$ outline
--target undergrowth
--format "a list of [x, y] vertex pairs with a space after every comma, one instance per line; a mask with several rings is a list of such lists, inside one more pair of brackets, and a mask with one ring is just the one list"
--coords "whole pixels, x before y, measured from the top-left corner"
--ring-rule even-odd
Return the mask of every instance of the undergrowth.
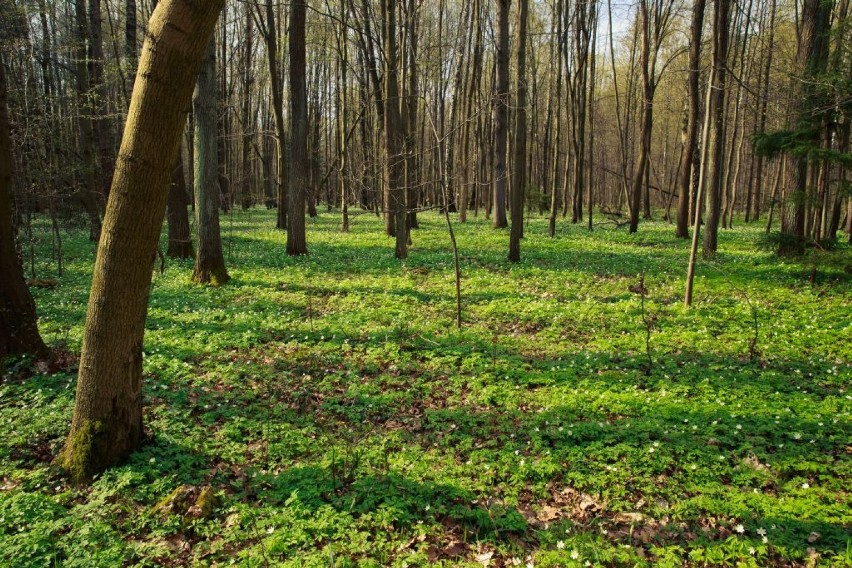
[[[671, 225], [646, 222], [636, 236], [610, 226], [588, 231], [565, 223], [554, 240], [546, 238], [546, 219], [530, 220], [518, 266], [505, 261], [508, 236], [480, 219], [456, 227], [461, 257], [464, 328], [456, 330], [453, 261], [442, 217], [424, 214], [408, 262], [398, 263], [376, 217], [354, 216], [350, 234], [341, 234], [332, 213], [308, 222], [308, 257], [288, 258], [272, 212], [249, 211], [223, 219], [223, 238], [231, 281], [221, 289], [191, 285], [191, 264], [173, 261], [155, 272], [145, 343], [145, 422], [150, 438], [128, 463], [99, 476], [90, 487], [71, 487], [50, 465], [70, 424], [76, 376], [72, 355], [59, 370], [26, 359], [5, 361], [0, 396], [0, 566], [222, 565], [267, 566], [764, 566], [852, 566], [852, 456], [851, 399], [852, 323], [848, 247], [833, 252], [834, 262], [817, 271], [757, 249], [760, 228], [747, 226], [721, 233], [717, 259], [699, 266], [693, 310], [681, 307], [688, 243], [674, 239]], [[95, 249], [78, 229], [65, 238], [66, 270], [55, 289], [34, 289], [43, 336], [71, 355], [79, 351]], [[36, 243], [38, 277], [55, 278], [48, 240]], [[168, 501], [180, 491], [217, 497], [194, 510]]]

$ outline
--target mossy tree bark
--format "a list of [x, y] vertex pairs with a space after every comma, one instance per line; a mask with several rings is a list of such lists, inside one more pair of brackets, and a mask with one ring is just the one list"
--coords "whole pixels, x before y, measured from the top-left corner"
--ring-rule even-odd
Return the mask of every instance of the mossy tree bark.
[[196, 206], [196, 224], [198, 236], [198, 249], [193, 277], [194, 282], [203, 284], [220, 285], [224, 284], [230, 279], [225, 265], [221, 242], [219, 216], [220, 195], [217, 138], [217, 117], [216, 49], [215, 40], [211, 38], [198, 78], [193, 101], [193, 111], [195, 120], [194, 139], [195, 158], [194, 163], [194, 187]]
[[47, 349], [39, 333], [34, 302], [24, 280], [22, 267], [16, 251], [12, 226], [11, 193], [12, 160], [10, 134], [7, 105], [7, 90], [3, 63], [0, 60], [0, 275], [0, 358], [13, 354], [24, 354], [45, 355]]
[[287, 254], [291, 256], [307, 255], [305, 218], [306, 196], [309, 175], [306, 70], [306, 41], [305, 34], [307, 9], [304, 0], [296, 0], [291, 4], [290, 13], [289, 54], [290, 62], [291, 144], [291, 158], [289, 202], [290, 219], [287, 228]]
[[106, 213], [88, 306], [73, 420], [65, 446], [57, 461], [78, 483], [90, 480], [93, 475], [123, 460], [138, 447], [143, 437], [141, 388], [143, 335], [151, 280], [152, 262], [158, 243], [181, 133], [200, 63], [225, 0], [161, 0], [150, 19]]

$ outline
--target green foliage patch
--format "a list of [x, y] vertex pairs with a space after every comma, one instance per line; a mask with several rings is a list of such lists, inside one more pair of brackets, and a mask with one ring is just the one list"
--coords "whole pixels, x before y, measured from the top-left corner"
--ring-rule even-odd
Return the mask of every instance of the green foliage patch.
[[[744, 225], [720, 235], [720, 255], [699, 266], [694, 309], [681, 307], [688, 247], [666, 223], [646, 223], [636, 236], [606, 225], [589, 231], [563, 223], [555, 240], [546, 238], [546, 219], [530, 219], [519, 265], [506, 262], [508, 235], [477, 219], [456, 227], [462, 261], [464, 328], [456, 331], [452, 257], [442, 217], [423, 214], [409, 261], [398, 263], [376, 217], [353, 215], [351, 234], [340, 234], [338, 218], [328, 212], [308, 223], [309, 256], [288, 259], [272, 213], [253, 210], [223, 218], [223, 240], [231, 281], [223, 287], [199, 287], [190, 283], [191, 262], [168, 261], [165, 273], [155, 272], [145, 341], [145, 421], [150, 440], [125, 466], [113, 468], [86, 487], [72, 486], [51, 467], [70, 423], [76, 372], [71, 356], [59, 372], [28, 360], [6, 361], [0, 391], [0, 566], [220, 565], [267, 566], [695, 566], [852, 565], [852, 421], [852, 287], [848, 246], [832, 251], [832, 262], [806, 267], [759, 250], [760, 228]], [[55, 289], [34, 290], [44, 337], [79, 352], [94, 252], [83, 231], [66, 237], [66, 272]], [[38, 276], [55, 277], [48, 240], [36, 243]], [[645, 315], [635, 287], [645, 273]]]

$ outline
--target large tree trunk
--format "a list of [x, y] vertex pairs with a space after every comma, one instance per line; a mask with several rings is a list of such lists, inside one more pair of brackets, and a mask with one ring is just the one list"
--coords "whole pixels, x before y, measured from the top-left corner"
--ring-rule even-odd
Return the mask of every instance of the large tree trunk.
[[211, 39], [209, 47], [199, 74], [193, 101], [193, 112], [195, 120], [194, 141], [195, 158], [194, 163], [194, 189], [196, 205], [196, 224], [198, 236], [198, 251], [192, 280], [197, 283], [217, 285], [225, 284], [230, 278], [225, 266], [221, 242], [219, 216], [220, 194], [220, 182], [217, 145], [217, 118], [216, 53], [215, 39]]
[[507, 167], [509, 98], [509, 22], [510, 0], [497, 0], [498, 22], [496, 53], [496, 86], [494, 98], [494, 125], [493, 214], [493, 228], [507, 227], [506, 208]]
[[684, 138], [684, 144], [679, 173], [677, 218], [676, 229], [676, 237], [685, 239], [689, 237], [689, 207], [694, 178], [693, 169], [696, 165], [695, 158], [698, 144], [698, 129], [700, 121], [700, 91], [699, 86], [701, 43], [706, 0], [694, 0], [690, 38], [690, 48], [688, 78], [688, 115]]
[[0, 272], [3, 276], [0, 280], [0, 359], [11, 354], [22, 354], [45, 355], [47, 349], [38, 331], [35, 305], [24, 280], [22, 267], [16, 251], [12, 226], [11, 192], [12, 160], [10, 132], [7, 104], [7, 88], [3, 63], [0, 59]]
[[287, 228], [287, 254], [291, 256], [304, 255], [308, 253], [306, 241], [305, 212], [306, 195], [309, 176], [306, 71], [306, 49], [305, 38], [306, 16], [306, 5], [304, 0], [294, 0], [290, 9], [289, 42], [290, 74], [291, 130], [291, 159], [289, 197], [289, 222]]
[[77, 482], [87, 481], [95, 474], [123, 460], [139, 446], [143, 436], [141, 387], [143, 337], [151, 280], [152, 262], [158, 243], [167, 200], [168, 186], [177, 154], [178, 144], [199, 66], [224, 0], [193, 2], [186, 0], [161, 0], [150, 20], [113, 183], [95, 267], [87, 314], [74, 414], [70, 432], [58, 461]]
[[528, 5], [528, 0], [520, 0], [518, 25], [517, 70], [516, 118], [513, 169], [511, 193], [511, 221], [509, 256], [510, 262], [520, 262], [520, 241], [523, 235], [524, 191], [526, 180], [526, 135], [527, 123], [526, 114], [527, 95], [526, 72], [526, 56]]

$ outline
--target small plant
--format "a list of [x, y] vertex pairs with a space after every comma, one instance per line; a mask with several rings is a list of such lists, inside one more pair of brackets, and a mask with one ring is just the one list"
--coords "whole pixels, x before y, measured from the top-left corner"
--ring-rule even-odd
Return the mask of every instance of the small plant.
[[641, 272], [639, 283], [628, 286], [629, 291], [640, 296], [641, 316], [643, 324], [645, 328], [645, 343], [646, 363], [642, 367], [646, 377], [652, 374], [654, 362], [652, 355], [651, 341], [652, 333], [657, 328], [657, 316], [649, 314], [646, 310], [646, 299], [648, 291], [645, 285], [645, 273]]

